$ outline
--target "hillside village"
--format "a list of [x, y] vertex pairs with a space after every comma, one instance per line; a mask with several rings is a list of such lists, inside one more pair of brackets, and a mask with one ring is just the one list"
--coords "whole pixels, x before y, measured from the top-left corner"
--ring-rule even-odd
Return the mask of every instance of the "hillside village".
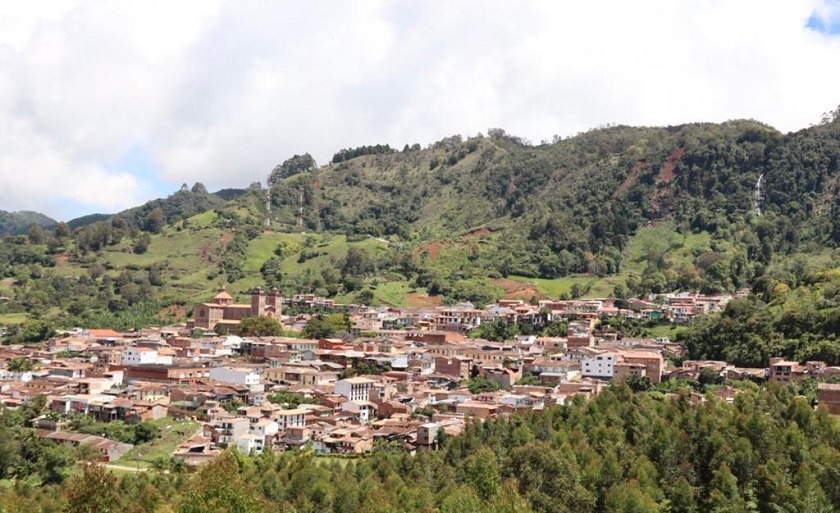
[[[0, 404], [13, 409], [43, 395], [48, 413], [32, 421], [40, 438], [73, 445], [90, 444], [100, 452], [102, 461], [116, 461], [133, 446], [68, 428], [73, 415], [87, 415], [103, 423], [122, 421], [130, 425], [166, 417], [199, 420], [203, 428], [179, 444], [172, 456], [193, 467], [210, 460], [229, 447], [247, 453], [309, 448], [320, 454], [358, 454], [372, 451], [377, 444], [392, 442], [409, 451], [432, 449], [445, 437], [460, 434], [470, 418], [485, 419], [592, 397], [613, 381], [646, 379], [654, 385], [672, 377], [700, 380], [712, 377], [784, 384], [812, 377], [822, 380], [840, 376], [840, 368], [817, 362], [797, 363], [775, 358], [767, 368], [739, 368], [722, 361], [685, 361], [684, 347], [663, 337], [653, 339], [632, 338], [601, 328], [601, 320], [617, 316], [682, 323], [723, 308], [734, 295], [667, 294], [620, 304], [615, 299], [543, 300], [534, 305], [517, 300], [503, 300], [479, 309], [470, 304], [421, 308], [401, 308], [342, 305], [310, 294], [283, 298], [279, 291], [256, 288], [249, 304], [237, 304], [225, 290], [196, 307], [189, 323], [124, 333], [108, 329], [80, 329], [61, 333], [44, 344], [7, 346], [0, 349]], [[343, 338], [250, 337], [237, 335], [239, 322], [251, 316], [266, 316], [280, 321], [286, 330], [299, 331], [320, 311], [346, 313], [350, 328]], [[564, 337], [520, 336], [501, 342], [466, 337], [467, 332], [489, 322], [542, 325], [562, 318], [569, 326]], [[840, 413], [840, 384], [819, 384], [818, 400], [834, 414]], [[713, 393], [730, 402], [739, 390], [724, 385]], [[704, 395], [691, 392], [692, 401], [704, 401]], [[21, 361], [36, 362], [30, 366], [20, 366]], [[228, 335], [218, 335], [220, 325]]]

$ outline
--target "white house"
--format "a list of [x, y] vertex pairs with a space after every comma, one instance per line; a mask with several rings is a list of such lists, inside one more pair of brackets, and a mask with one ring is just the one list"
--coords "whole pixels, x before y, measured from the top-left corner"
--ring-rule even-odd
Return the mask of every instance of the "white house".
[[252, 434], [242, 434], [236, 440], [236, 446], [238, 451], [245, 454], [258, 454], [262, 452], [264, 448], [264, 438], [260, 438], [259, 436]]
[[251, 368], [227, 367], [214, 367], [209, 369], [209, 376], [211, 380], [245, 386], [249, 387], [250, 395], [250, 403], [253, 405], [261, 405], [265, 400], [265, 386], [262, 381], [260, 369]]
[[147, 347], [127, 347], [123, 349], [122, 356], [122, 365], [129, 366], [151, 364], [158, 364], [158, 351], [155, 349]]
[[603, 353], [584, 358], [581, 363], [582, 367], [581, 372], [582, 376], [589, 377], [611, 379], [614, 375], [614, 367], [620, 356], [616, 353]]
[[309, 410], [297, 408], [299, 409], [278, 410], [276, 414], [276, 422], [280, 430], [284, 430], [290, 427], [300, 427], [305, 425], [305, 417]]
[[347, 401], [342, 404], [341, 407], [342, 412], [349, 414], [356, 418], [361, 423], [367, 423], [374, 414], [375, 416], [375, 405], [369, 401]]
[[212, 367], [210, 370], [210, 378], [219, 382], [230, 383], [247, 386], [256, 385], [261, 383], [261, 375], [258, 369], [249, 368], [227, 367]]
[[351, 401], [365, 401], [369, 400], [370, 392], [373, 386], [374, 380], [362, 377], [353, 377], [336, 381], [334, 389], [334, 394], [345, 397]]
[[250, 433], [264, 439], [271, 437], [277, 434], [280, 428], [278, 423], [274, 420], [262, 418], [255, 423], [251, 424], [250, 429]]

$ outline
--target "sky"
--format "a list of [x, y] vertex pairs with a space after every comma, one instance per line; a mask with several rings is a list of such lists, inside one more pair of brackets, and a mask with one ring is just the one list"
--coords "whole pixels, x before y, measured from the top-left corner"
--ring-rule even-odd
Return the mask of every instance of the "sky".
[[37, 210], [62, 221], [94, 212], [112, 213], [176, 191], [184, 183], [203, 182], [210, 191], [264, 181], [273, 167], [292, 155], [308, 152], [324, 165], [338, 149], [368, 144], [428, 144], [454, 134], [469, 136], [497, 127], [537, 143], [557, 135], [565, 137], [607, 124], [660, 125], [752, 118], [789, 133], [818, 122], [822, 114], [840, 106], [840, 0], [734, 0], [360, 1], [145, 0], [141, 2], [54, 0], [0, 1], [0, 210]]

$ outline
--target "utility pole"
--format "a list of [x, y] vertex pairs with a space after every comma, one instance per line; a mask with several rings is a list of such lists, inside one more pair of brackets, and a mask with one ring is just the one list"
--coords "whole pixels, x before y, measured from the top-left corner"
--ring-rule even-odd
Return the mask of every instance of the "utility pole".
[[297, 226], [300, 233], [304, 233], [304, 219], [303, 221], [304, 196], [303, 191], [300, 191], [299, 196], [297, 216]]
[[265, 214], [264, 225], [265, 229], [270, 229], [271, 225], [271, 187], [267, 184], [266, 194], [265, 209]]

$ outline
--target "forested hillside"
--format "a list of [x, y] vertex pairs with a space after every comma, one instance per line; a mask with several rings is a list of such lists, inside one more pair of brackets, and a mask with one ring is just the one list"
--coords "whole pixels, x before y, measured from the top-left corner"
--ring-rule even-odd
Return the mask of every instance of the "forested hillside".
[[[840, 240], [840, 175], [836, 166], [840, 149], [840, 120], [786, 136], [758, 122], [738, 121], [717, 125], [697, 124], [664, 128], [615, 127], [595, 130], [550, 144], [531, 146], [499, 130], [491, 130], [489, 137], [451, 137], [431, 145], [428, 149], [365, 155], [293, 177], [276, 185], [272, 195], [282, 221], [292, 225], [299, 190], [304, 191], [307, 228], [337, 230], [374, 235], [397, 235], [429, 240], [484, 226], [508, 228], [506, 253], [514, 256], [513, 273], [549, 277], [575, 272], [616, 271], [621, 265], [621, 254], [638, 227], [664, 218], [673, 219], [679, 229], [732, 233], [750, 261], [767, 265], [774, 253], [785, 252], [804, 243], [836, 246]], [[756, 211], [755, 192], [759, 176], [763, 176], [760, 202], [761, 216]]]
[[[342, 301], [398, 305], [470, 300], [481, 305], [502, 297], [615, 296], [621, 298], [652, 292], [691, 290], [713, 293], [756, 287], [771, 280], [793, 289], [803, 268], [828, 269], [840, 266], [840, 171], [840, 120], [833, 119], [794, 134], [783, 134], [754, 120], [664, 127], [608, 127], [534, 146], [497, 128], [476, 137], [453, 136], [424, 147], [414, 144], [397, 151], [384, 144], [342, 149], [329, 165], [318, 167], [310, 154], [295, 155], [270, 172], [270, 191], [258, 183], [210, 194], [201, 183], [110, 217], [91, 216], [47, 230], [33, 227], [26, 236], [8, 237], [0, 249], [0, 294], [13, 300], [0, 305], [0, 321], [20, 321], [33, 313], [64, 325], [113, 323], [125, 327], [182, 318], [188, 307], [224, 284], [237, 294], [261, 283], [281, 287], [286, 293], [313, 292]], [[305, 235], [296, 227], [301, 210]]]
[[[161, 461], [152, 472], [114, 476], [99, 467], [84, 465], [71, 477], [67, 477], [71, 456], [66, 448], [17, 444], [15, 411], [2, 413], [0, 427], [0, 477], [29, 478], [10, 488], [0, 488], [0, 502], [6, 512], [59, 511], [299, 512], [324, 513], [330, 512], [551, 513], [706, 513], [789, 512], [828, 513], [840, 511], [840, 424], [823, 409], [814, 411], [805, 397], [795, 396], [790, 388], [759, 389], [752, 383], [741, 383], [742, 391], [731, 405], [707, 393], [707, 402], [695, 405], [685, 393], [666, 396], [659, 392], [634, 393], [624, 384], [612, 386], [588, 402], [579, 397], [566, 406], [470, 424], [462, 435], [441, 437], [439, 450], [409, 455], [398, 442], [376, 444], [372, 456], [358, 459], [317, 458], [306, 450], [249, 457], [230, 452], [188, 477], [177, 462]], [[42, 478], [49, 484], [35, 491], [30, 480]]]
[[0, 236], [24, 234], [32, 226], [36, 226], [50, 228], [56, 225], [56, 221], [40, 213], [28, 211], [12, 212], [7, 212], [0, 209]]

